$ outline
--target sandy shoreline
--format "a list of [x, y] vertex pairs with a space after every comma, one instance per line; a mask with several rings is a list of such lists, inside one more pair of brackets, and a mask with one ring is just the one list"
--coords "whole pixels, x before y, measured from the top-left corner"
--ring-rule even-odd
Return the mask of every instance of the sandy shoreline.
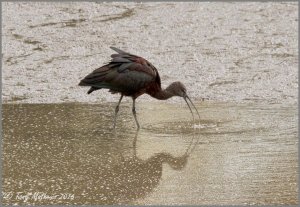
[[[115, 46], [144, 57], [159, 69], [163, 87], [174, 81], [181, 80], [187, 87], [191, 98], [195, 100], [203, 99], [219, 102], [251, 102], [293, 104], [297, 104], [298, 76], [298, 36], [297, 32], [298, 18], [298, 3], [211, 3], [207, 2], [181, 3], [94, 3], [90, 2], [78, 3], [26, 3], [4, 2], [3, 7], [3, 37], [2, 97], [4, 103], [43, 103], [84, 102], [93, 103], [117, 101], [118, 97], [103, 91], [96, 92], [91, 95], [86, 94], [87, 88], [77, 86], [81, 78], [110, 59], [111, 51], [108, 46]], [[149, 96], [142, 96], [139, 101], [153, 101]], [[168, 102], [179, 102], [181, 99], [172, 99]]]

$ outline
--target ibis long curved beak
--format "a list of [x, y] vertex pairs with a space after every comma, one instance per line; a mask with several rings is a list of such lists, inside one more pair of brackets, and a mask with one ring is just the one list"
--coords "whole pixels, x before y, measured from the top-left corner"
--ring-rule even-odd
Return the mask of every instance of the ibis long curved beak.
[[194, 123], [195, 122], [194, 115], [192, 111], [192, 109], [188, 101], [186, 100], [189, 100], [191, 104], [197, 113], [197, 114], [199, 118], [200, 121], [200, 116], [198, 110], [197, 109], [191, 100], [186, 93], [183, 97], [189, 108], [191, 112], [193, 119]]

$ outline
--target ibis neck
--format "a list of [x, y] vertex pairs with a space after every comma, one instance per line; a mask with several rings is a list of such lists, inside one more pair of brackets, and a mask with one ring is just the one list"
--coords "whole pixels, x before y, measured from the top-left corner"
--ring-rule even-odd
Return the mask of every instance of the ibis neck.
[[175, 95], [166, 89], [163, 90], [160, 90], [153, 94], [151, 94], [151, 96], [157, 99], [161, 100], [165, 100], [170, 98]]

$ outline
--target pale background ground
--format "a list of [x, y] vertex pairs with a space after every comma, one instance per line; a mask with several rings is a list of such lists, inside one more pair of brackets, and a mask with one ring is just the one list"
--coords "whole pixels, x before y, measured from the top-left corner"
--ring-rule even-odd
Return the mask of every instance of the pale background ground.
[[[195, 100], [205, 99], [219, 102], [248, 102], [297, 104], [298, 74], [298, 36], [297, 32], [298, 18], [298, 6], [297, 2], [289, 3], [270, 2], [264, 3], [255, 2], [217, 3], [202, 2], [186, 3], [96, 3], [89, 2], [69, 3], [9, 3], [5, 2], [2, 7], [3, 23], [3, 69], [2, 74], [3, 88], [2, 95], [4, 103], [10, 102], [37, 103], [80, 102], [98, 103], [119, 99], [105, 91], [98, 91], [90, 95], [85, 94], [88, 89], [77, 86], [80, 80], [91, 71], [109, 61], [112, 51], [108, 46], [115, 46], [147, 59], [159, 69], [163, 87], [174, 81], [180, 80], [187, 86], [190, 96]], [[153, 100], [148, 96], [141, 96], [140, 102]], [[168, 101], [176, 102], [180, 99], [176, 98]]]

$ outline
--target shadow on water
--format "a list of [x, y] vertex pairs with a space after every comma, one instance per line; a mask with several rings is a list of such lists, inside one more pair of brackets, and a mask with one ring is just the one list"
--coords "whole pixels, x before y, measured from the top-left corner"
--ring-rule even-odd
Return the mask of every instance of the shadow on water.
[[[28, 193], [43, 192], [49, 195], [65, 195], [65, 199], [55, 199], [51, 200], [45, 199], [36, 200], [32, 198], [25, 201], [18, 199], [14, 196], [10, 199], [4, 200], [4, 204], [34, 204], [38, 205], [47, 204], [127, 204], [136, 199], [145, 197], [158, 186], [161, 179], [164, 164], [170, 166], [172, 170], [180, 171], [186, 166], [190, 152], [195, 145], [192, 141], [186, 146], [186, 150], [177, 155], [167, 152], [154, 150], [148, 158], [141, 158], [136, 154], [139, 147], [137, 143], [140, 133], [147, 139], [149, 134], [126, 127], [121, 122], [119, 128], [115, 131], [111, 131], [111, 116], [102, 112], [110, 111], [110, 107], [98, 105], [58, 104], [21, 104], [3, 105], [4, 141], [4, 168], [3, 173], [4, 181], [3, 186], [4, 192], [17, 192]], [[131, 114], [120, 114], [127, 119]], [[74, 194], [74, 199], [68, 198], [69, 194]]]
[[[112, 130], [113, 113], [114, 105], [104, 104], [3, 104], [3, 179], [2, 184], [5, 195], [3, 204], [27, 205], [76, 204], [98, 205], [111, 204], [167, 205], [184, 204], [196, 205], [289, 204], [297, 204], [297, 188], [297, 164], [297, 106], [247, 104], [241, 105], [221, 103], [203, 103], [196, 105], [201, 114], [201, 124], [193, 125], [186, 106], [147, 103], [139, 105], [138, 114], [142, 129], [137, 133], [129, 104], [124, 103], [120, 109], [116, 132]], [[33, 197], [36, 192], [45, 193], [48, 197]], [[18, 191], [24, 197], [15, 197]], [[55, 194], [61, 197], [51, 199]]]

